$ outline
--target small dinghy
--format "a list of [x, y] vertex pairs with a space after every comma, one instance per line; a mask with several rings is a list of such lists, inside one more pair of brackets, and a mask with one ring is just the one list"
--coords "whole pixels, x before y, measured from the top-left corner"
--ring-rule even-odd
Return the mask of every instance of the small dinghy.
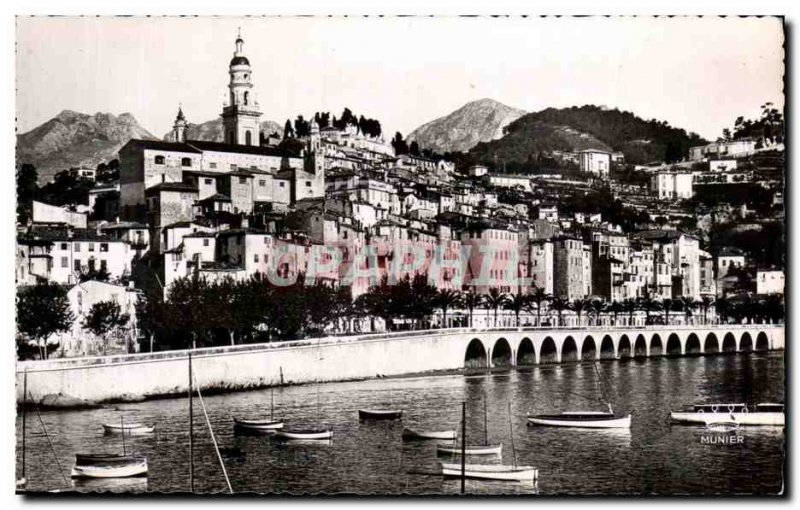
[[736, 421], [737, 426], [755, 425], [776, 426], [785, 426], [784, 404], [768, 403], [758, 404], [749, 409], [745, 403], [698, 404], [685, 406], [681, 410], [670, 413], [671, 421], [675, 423], [704, 425], [708, 423]]
[[402, 416], [403, 410], [375, 409], [360, 409], [358, 412], [360, 420], [393, 420], [400, 419]]
[[71, 473], [72, 478], [122, 478], [138, 476], [146, 476], [148, 472], [147, 458], [137, 455], [130, 455], [108, 454], [76, 454], [76, 461]]
[[112, 424], [104, 423], [102, 424], [105, 434], [115, 434], [136, 435], [152, 433], [156, 427], [138, 423], [128, 423]]
[[275, 437], [288, 440], [331, 440], [333, 433], [331, 429], [278, 429], [275, 433]]
[[457, 436], [457, 432], [455, 430], [435, 431], [418, 431], [406, 428], [404, 428], [402, 434], [403, 440], [455, 440]]
[[[538, 477], [538, 469], [530, 466], [496, 465], [474, 464], [465, 464], [463, 478], [505, 481], [535, 482]], [[440, 463], [442, 470], [442, 476], [449, 478], [462, 478], [462, 473], [461, 464], [457, 463]]]
[[258, 432], [272, 432], [276, 430], [284, 428], [284, 422], [280, 420], [266, 419], [244, 419], [234, 418], [234, 427], [240, 430]]
[[[466, 455], [502, 455], [502, 444], [493, 445], [489, 444], [485, 445], [465, 445], [462, 452]], [[462, 445], [456, 445], [448, 446], [442, 445], [437, 445], [437, 454], [442, 455], [461, 455], [462, 451]]]
[[620, 428], [629, 429], [631, 424], [631, 415], [608, 412], [564, 412], [559, 414], [541, 415], [527, 415], [528, 424], [540, 426], [570, 427], [577, 428]]

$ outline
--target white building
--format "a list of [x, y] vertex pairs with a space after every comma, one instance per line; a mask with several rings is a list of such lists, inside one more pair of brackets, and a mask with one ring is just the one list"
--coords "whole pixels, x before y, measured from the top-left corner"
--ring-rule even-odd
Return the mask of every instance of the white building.
[[609, 175], [611, 160], [611, 154], [605, 151], [593, 149], [587, 149], [585, 150], [579, 151], [580, 163], [580, 168], [582, 172], [594, 174], [602, 178], [607, 178]]
[[661, 199], [667, 200], [680, 199], [687, 199], [692, 197], [694, 193], [693, 188], [693, 175], [690, 173], [666, 171], [664, 172], [659, 172], [651, 176], [651, 180], [650, 187], [652, 194]]
[[709, 160], [709, 171], [714, 172], [723, 172], [735, 170], [737, 169], [737, 161], [734, 159], [727, 159], [723, 160]]
[[756, 274], [756, 294], [784, 294], [785, 282], [785, 276], [783, 270], [758, 270]]
[[700, 161], [709, 158], [731, 157], [731, 158], [748, 156], [755, 153], [756, 139], [747, 139], [713, 142], [707, 145], [691, 147], [689, 150], [689, 159], [693, 161]]
[[82, 213], [74, 212], [70, 211], [64, 207], [60, 207], [36, 201], [32, 201], [32, 223], [57, 224], [65, 224], [77, 228], [86, 228], [87, 224], [87, 215]]

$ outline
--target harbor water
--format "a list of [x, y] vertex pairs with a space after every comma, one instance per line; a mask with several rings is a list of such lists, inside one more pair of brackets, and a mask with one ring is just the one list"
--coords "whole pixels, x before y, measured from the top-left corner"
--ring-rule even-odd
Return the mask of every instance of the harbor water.
[[[597, 365], [615, 411], [633, 413], [631, 430], [584, 430], [527, 426], [525, 414], [583, 410], [605, 410], [597, 374], [592, 364], [565, 364], [482, 374], [454, 374], [274, 388], [275, 417], [285, 420], [287, 427], [331, 426], [334, 434], [331, 442], [283, 442], [269, 436], [245, 436], [234, 434], [232, 417], [269, 417], [270, 389], [204, 396], [204, 401], [234, 492], [301, 494], [336, 493], [385, 494], [458, 494], [461, 482], [435, 476], [437, 461], [458, 462], [457, 458], [436, 456], [436, 441], [402, 442], [401, 429], [440, 430], [460, 428], [461, 402], [466, 402], [468, 443], [503, 443], [502, 464], [532, 465], [540, 470], [537, 483], [466, 481], [468, 494], [636, 494], [691, 495], [776, 494], [783, 490], [784, 434], [783, 427], [745, 427], [725, 433], [701, 427], [669, 425], [669, 413], [685, 404], [711, 402], [784, 402], [784, 360], [782, 351], [700, 357], [640, 359], [602, 362]], [[173, 398], [84, 410], [40, 412], [52, 445], [51, 449], [36, 412], [27, 412], [27, 489], [36, 491], [74, 488], [80, 491], [189, 491], [188, 398]], [[101, 423], [119, 423], [121, 414], [126, 422], [156, 424], [156, 433], [125, 438], [125, 451], [141, 453], [149, 459], [149, 477], [139, 479], [75, 482], [68, 477], [77, 452], [123, 452], [121, 436], [104, 436]], [[194, 489], [201, 492], [227, 492], [227, 487], [198, 398], [194, 398]], [[358, 408], [398, 408], [404, 410], [402, 421], [358, 421]], [[22, 419], [17, 415], [17, 472], [20, 477]], [[501, 462], [496, 457], [479, 462]]]

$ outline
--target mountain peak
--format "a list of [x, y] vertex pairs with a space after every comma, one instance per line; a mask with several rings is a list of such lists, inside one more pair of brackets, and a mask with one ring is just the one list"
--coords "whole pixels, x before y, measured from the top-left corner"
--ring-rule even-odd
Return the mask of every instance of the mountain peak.
[[502, 137], [504, 127], [527, 112], [513, 108], [503, 104], [491, 98], [481, 98], [468, 103], [446, 116], [436, 119], [421, 126], [410, 133], [406, 138], [410, 141], [416, 140], [421, 147], [431, 149], [438, 152], [459, 151], [466, 151], [481, 142], [486, 142]]

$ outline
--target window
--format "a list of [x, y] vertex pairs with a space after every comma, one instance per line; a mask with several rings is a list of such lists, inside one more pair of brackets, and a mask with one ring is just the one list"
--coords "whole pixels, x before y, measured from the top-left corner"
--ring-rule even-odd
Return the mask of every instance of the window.
[[181, 159], [181, 166], [185, 167], [189, 167], [193, 165], [192, 164], [191, 158], [187, 157], [185, 157]]
[[259, 262], [259, 256], [258, 254], [254, 254], [254, 262], [257, 263]]
[[205, 178], [204, 180], [204, 184], [208, 185], [212, 185], [214, 182], [212, 178]]
[[77, 243], [76, 241], [74, 249], [75, 252], [79, 252], [81, 251], [80, 248], [81, 247], [80, 243]]
[[68, 257], [61, 257], [61, 268], [68, 268]]
[[242, 176], [240, 177], [239, 178], [239, 183], [242, 184], [247, 184], [247, 178]]
[[259, 181], [259, 186], [261, 187], [265, 187], [266, 185], [266, 181], [262, 179], [260, 180]]
[[165, 163], [165, 157], [161, 155], [157, 155], [156, 157], [155, 155], [154, 161], [156, 165], [164, 165]]
[[79, 272], [80, 272], [81, 268], [81, 264], [80, 260], [74, 260], [74, 265], [73, 263], [74, 271]]
[[95, 250], [95, 248], [94, 243], [88, 243], [88, 251], [90, 252], [94, 252]]
[[[245, 145], [252, 145], [252, 134], [249, 130], [245, 132]], [[247, 94], [248, 93], [245, 93], [245, 98]]]
[[217, 163], [215, 162], [210, 162], [209, 164], [209, 168], [214, 169], [218, 168], [217, 167]]
[[208, 247], [209, 245], [209, 239], [205, 238], [207, 239], [203, 239], [203, 245], [204, 247]]
[[61, 250], [67, 250], [68, 248], [68, 244], [66, 243], [61, 243], [61, 247], [60, 245]]
[[100, 252], [108, 252], [109, 248], [109, 247], [108, 243], [101, 243], [100, 246]]
[[312, 184], [311, 181], [306, 181], [306, 185], [307, 187], [311, 187]]
[[280, 182], [279, 185], [280, 188], [284, 188], [285, 186], [285, 182]]
[[230, 164], [230, 170], [234, 171], [237, 170], [237, 165], [235, 164]]
[[105, 260], [101, 260], [100, 263], [100, 270], [103, 271], [107, 271], [107, 261]]

